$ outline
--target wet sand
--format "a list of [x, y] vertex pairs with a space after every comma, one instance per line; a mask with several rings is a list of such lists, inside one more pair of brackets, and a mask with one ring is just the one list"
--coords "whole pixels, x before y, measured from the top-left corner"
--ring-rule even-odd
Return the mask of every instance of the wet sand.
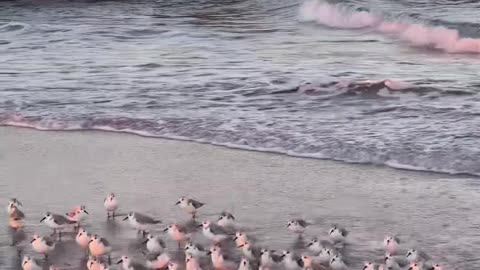
[[[200, 219], [213, 218], [222, 210], [232, 211], [243, 228], [256, 236], [259, 244], [277, 250], [293, 248], [297, 238], [286, 231], [286, 222], [292, 218], [304, 218], [313, 223], [308, 229], [306, 237], [315, 236], [324, 238], [332, 223], [339, 223], [350, 231], [347, 257], [352, 261], [352, 269], [357, 269], [367, 260], [378, 260], [382, 258], [381, 242], [385, 234], [398, 234], [407, 247], [416, 247], [428, 252], [435, 260], [454, 269], [478, 269], [480, 264], [476, 250], [480, 244], [480, 218], [478, 211], [480, 204], [480, 181], [474, 178], [399, 170], [373, 166], [356, 165], [320, 160], [289, 157], [280, 155], [237, 150], [207, 145], [106, 132], [49, 132], [18, 128], [1, 127], [0, 132], [0, 197], [5, 206], [9, 197], [16, 197], [22, 201], [27, 218], [27, 239], [16, 246], [25, 253], [33, 254], [28, 244], [33, 232], [46, 233], [51, 232], [38, 222], [46, 211], [65, 213], [75, 205], [85, 204], [90, 213], [87, 223], [88, 230], [106, 237], [112, 242], [114, 260], [127, 253], [141, 260], [139, 240], [135, 232], [119, 219], [114, 222], [107, 222], [102, 203], [105, 195], [113, 190], [121, 202], [121, 213], [136, 210], [160, 218], [166, 223], [187, 221], [189, 217], [174, 206], [174, 202], [182, 195], [190, 196], [207, 203], [200, 213]], [[80, 269], [82, 254], [70, 237], [66, 237], [50, 260], [69, 269]], [[4, 212], [4, 229], [0, 231], [0, 269], [20, 269], [15, 247], [10, 246], [12, 239], [7, 227], [7, 218]], [[177, 245], [167, 240], [167, 246], [175, 251]], [[164, 223], [156, 228], [159, 232], [165, 227]], [[196, 239], [204, 242], [200, 234]]]

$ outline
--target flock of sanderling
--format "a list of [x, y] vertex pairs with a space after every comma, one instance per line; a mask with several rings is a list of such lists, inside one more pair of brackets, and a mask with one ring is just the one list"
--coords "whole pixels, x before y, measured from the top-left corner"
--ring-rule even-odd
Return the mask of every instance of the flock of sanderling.
[[[193, 199], [182, 197], [175, 203], [193, 217], [189, 225], [172, 224], [162, 230], [177, 244], [182, 256], [173, 256], [173, 250], [167, 251], [166, 244], [159, 236], [148, 233], [153, 226], [161, 223], [161, 221], [141, 213], [131, 212], [126, 215], [117, 214], [119, 204], [116, 195], [111, 193], [104, 199], [104, 207], [107, 212], [107, 219], [123, 216], [124, 220], [141, 235], [142, 242], [145, 246], [145, 264], [135, 261], [125, 254], [116, 263], [126, 270], [161, 269], [175, 270], [180, 269], [192, 270], [211, 269], [221, 270], [282, 269], [292, 270], [309, 269], [323, 269], [342, 270], [351, 269], [342, 255], [342, 250], [347, 242], [348, 231], [336, 224], [328, 232], [328, 236], [323, 241], [316, 238], [307, 241], [300, 254], [290, 251], [277, 252], [273, 250], [257, 248], [252, 237], [237, 229], [235, 219], [231, 213], [222, 212], [215, 223], [206, 220], [201, 223], [195, 223], [196, 212], [205, 204]], [[47, 212], [41, 220], [47, 226], [52, 229], [55, 239], [34, 234], [30, 242], [33, 251], [44, 256], [44, 261], [35, 259], [29, 255], [24, 255], [21, 263], [23, 270], [40, 270], [49, 265], [48, 256], [55, 249], [57, 241], [62, 241], [62, 232], [71, 227], [76, 234], [75, 241], [88, 257], [86, 264], [87, 270], [102, 270], [113, 269], [110, 255], [113, 248], [106, 239], [97, 235], [91, 235], [81, 224], [88, 215], [85, 206], [76, 207], [69, 213], [64, 215]], [[419, 250], [413, 249], [403, 252], [398, 237], [386, 236], [383, 241], [385, 255], [376, 262], [365, 262], [363, 270], [442, 270], [441, 266], [433, 263], [427, 255]], [[25, 217], [20, 200], [12, 199], [8, 202], [9, 225], [14, 231], [23, 230]], [[288, 221], [286, 228], [301, 237], [310, 224], [301, 218]], [[192, 236], [196, 231], [200, 227], [202, 235], [212, 243], [212, 248], [204, 249], [200, 244], [191, 242]], [[51, 265], [48, 270], [59, 270], [62, 268]], [[235, 255], [238, 260], [230, 259], [229, 255]]]

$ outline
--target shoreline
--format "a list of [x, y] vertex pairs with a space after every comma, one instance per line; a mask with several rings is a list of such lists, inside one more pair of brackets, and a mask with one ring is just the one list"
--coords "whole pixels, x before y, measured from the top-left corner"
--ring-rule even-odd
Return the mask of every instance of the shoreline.
[[351, 165], [354, 166], [369, 166], [408, 172], [414, 172], [448, 176], [459, 178], [476, 178], [480, 179], [480, 176], [468, 173], [461, 173], [441, 172], [418, 168], [407, 168], [401, 165], [395, 166], [384, 164], [365, 163], [325, 158], [311, 157], [303, 155], [297, 155], [279, 152], [271, 150], [260, 150], [247, 147], [231, 146], [215, 143], [179, 137], [166, 137], [142, 134], [140, 132], [104, 129], [72, 129], [68, 130], [42, 129], [30, 126], [0, 125], [0, 129], [4, 128], [9, 129], [21, 129], [32, 130], [40, 132], [54, 132], [77, 133], [100, 133], [120, 134], [128, 136], [132, 136], [149, 139], [155, 139], [179, 142], [183, 142], [222, 148], [234, 151], [244, 151], [263, 154], [277, 155], [287, 157], [311, 160], [317, 160]]

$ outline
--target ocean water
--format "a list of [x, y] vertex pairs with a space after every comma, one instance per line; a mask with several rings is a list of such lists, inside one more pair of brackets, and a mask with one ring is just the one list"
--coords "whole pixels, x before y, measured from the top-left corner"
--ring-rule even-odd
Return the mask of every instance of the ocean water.
[[[144, 1], [57, 1], [36, 0], [32, 1], [1, 1], [0, 6], [0, 125], [24, 126], [48, 130], [78, 130], [101, 129], [186, 140], [307, 157], [386, 165], [400, 168], [480, 175], [480, 30], [479, 3], [475, 1], [411, 1], [407, 0], [341, 1], [252, 0]], [[400, 85], [408, 87], [381, 87], [375, 91], [359, 82], [366, 80], [388, 80], [390, 85]], [[318, 86], [314, 92], [295, 92], [296, 87], [308, 82]]]

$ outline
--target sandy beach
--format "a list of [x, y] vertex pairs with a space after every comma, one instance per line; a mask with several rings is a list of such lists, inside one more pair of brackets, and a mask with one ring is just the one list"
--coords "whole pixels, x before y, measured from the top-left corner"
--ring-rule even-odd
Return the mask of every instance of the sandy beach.
[[[106, 132], [60, 132], [1, 127], [0, 132], [0, 196], [5, 204], [8, 197], [17, 197], [23, 202], [27, 220], [26, 232], [49, 232], [39, 221], [45, 211], [64, 213], [76, 205], [85, 204], [89, 210], [88, 229], [110, 238], [114, 248], [113, 256], [117, 258], [124, 253], [139, 254], [130, 248], [136, 240], [135, 232], [118, 220], [114, 225], [107, 223], [102, 204], [104, 196], [111, 191], [116, 192], [121, 202], [121, 210], [125, 212], [133, 210], [147, 213], [162, 219], [164, 224], [159, 226], [159, 232], [167, 224], [189, 218], [173, 205], [184, 194], [207, 203], [200, 213], [200, 219], [213, 218], [223, 209], [233, 212], [244, 229], [257, 236], [260, 245], [279, 250], [291, 248], [296, 240], [286, 229], [286, 222], [292, 218], [304, 218], [313, 223], [307, 231], [307, 237], [316, 236], [324, 238], [332, 223], [339, 223], [350, 231], [349, 246], [353, 269], [360, 267], [364, 261], [382, 259], [380, 244], [385, 234], [398, 234], [407, 247], [419, 248], [427, 252], [437, 261], [453, 267], [447, 269], [476, 269], [480, 267], [475, 247], [480, 244], [480, 217], [477, 210], [480, 206], [478, 179], [439, 174], [390, 169], [389, 168], [291, 157], [273, 154], [236, 150], [208, 145]], [[10, 242], [6, 221], [0, 237], [0, 263], [2, 269], [19, 269], [15, 248], [9, 246]], [[51, 257], [63, 263], [71, 262], [81, 257], [81, 253], [68, 238], [64, 250]], [[18, 245], [26, 253], [32, 253], [26, 241]], [[170, 247], [176, 246], [168, 241]]]

